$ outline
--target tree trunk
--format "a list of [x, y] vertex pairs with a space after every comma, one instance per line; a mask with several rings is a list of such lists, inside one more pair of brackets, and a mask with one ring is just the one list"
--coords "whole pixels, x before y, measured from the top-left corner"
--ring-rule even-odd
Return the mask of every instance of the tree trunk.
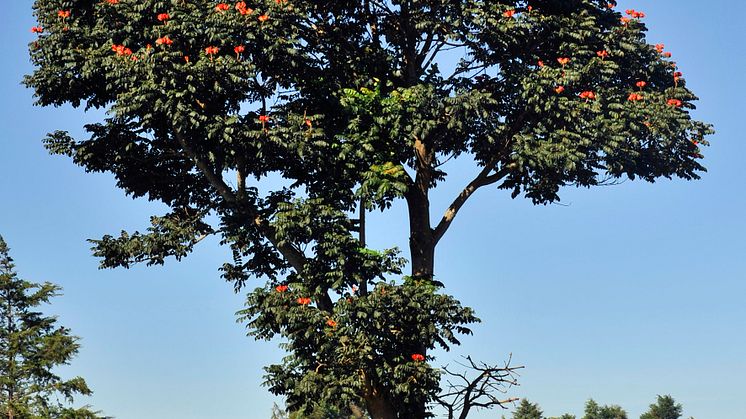
[[398, 419], [398, 416], [391, 402], [380, 390], [373, 381], [371, 376], [366, 371], [361, 371], [361, 377], [364, 387], [364, 398], [366, 403], [366, 407], [372, 419]]

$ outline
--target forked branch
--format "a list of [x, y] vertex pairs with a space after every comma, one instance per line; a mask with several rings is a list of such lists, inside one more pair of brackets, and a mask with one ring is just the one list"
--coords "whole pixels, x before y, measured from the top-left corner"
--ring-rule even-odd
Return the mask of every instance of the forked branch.
[[[489, 409], [497, 406], [505, 409], [507, 404], [518, 400], [518, 398], [504, 396], [510, 388], [518, 385], [517, 379], [518, 375], [517, 371], [524, 366], [511, 366], [512, 356], [501, 366], [475, 362], [468, 356], [464, 358], [466, 362], [456, 364], [468, 370], [462, 373], [454, 371], [447, 366], [442, 369], [448, 377], [446, 391], [436, 397], [435, 401], [447, 411], [449, 419], [466, 419], [473, 408], [482, 408]], [[470, 378], [475, 372], [477, 377]]]

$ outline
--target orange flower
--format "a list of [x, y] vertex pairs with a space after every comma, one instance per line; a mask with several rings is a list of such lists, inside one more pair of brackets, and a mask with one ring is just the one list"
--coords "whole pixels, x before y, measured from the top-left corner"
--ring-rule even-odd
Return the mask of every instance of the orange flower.
[[635, 93], [631, 93], [628, 98], [628, 101], [640, 101], [644, 99], [642, 95]]
[[288, 286], [286, 285], [277, 285], [279, 286], [275, 287], [276, 291], [281, 293], [286, 291], [288, 290]]
[[647, 82], [645, 81], [638, 81], [636, 84], [637, 87], [641, 89], [645, 87], [647, 84]]
[[542, 60], [538, 60], [537, 65], [540, 67], [544, 67], [545, 64], [544, 63]]
[[527, 11], [530, 12], [534, 9], [533, 8], [530, 4], [528, 7], [527, 5]]
[[241, 1], [236, 4], [236, 10], [238, 10], [241, 15], [245, 15], [253, 13], [253, 9], [247, 7], [247, 6], [245, 2]]
[[185, 62], [188, 63], [189, 63], [190, 59], [188, 55], [186, 55], [183, 57]]
[[71, 15], [71, 11], [69, 10], [58, 10], [57, 15], [64, 20], [65, 19]]
[[515, 15], [516, 11], [512, 9], [504, 12], [503, 15], [504, 17], [511, 18]]
[[267, 22], [265, 21], [269, 20], [269, 16], [267, 14], [263, 14], [258, 17], [258, 20], [261, 22]]
[[159, 38], [154, 42], [158, 45], [171, 45], [173, 44], [173, 40], [170, 39], [169, 36], [164, 36]]
[[570, 58], [564, 57], [559, 57], [561, 58], [557, 58], [557, 60], [563, 67], [568, 63], [570, 62]]
[[31, 32], [34, 33], [41, 33], [43, 32], [43, 28], [40, 26], [35, 26], [31, 28]]
[[684, 103], [680, 100], [676, 99], [670, 99], [667, 101], [667, 105], [675, 107], [681, 107], [683, 104]]
[[219, 47], [214, 46], [210, 46], [205, 48], [205, 53], [209, 55], [213, 55], [218, 53], [219, 51]]
[[565, 89], [564, 86], [558, 86], [554, 89], [557, 94], [561, 94]]
[[418, 354], [416, 353], [411, 355], [411, 359], [416, 362], [420, 362], [424, 361], [425, 357], [421, 354]]
[[230, 9], [230, 7], [228, 4], [224, 3], [220, 3], [216, 5], [216, 9], [218, 12], [222, 12], [226, 11]]
[[596, 52], [597, 56], [603, 59], [607, 57], [608, 57], [608, 52], [605, 50], [601, 50]]
[[311, 303], [311, 299], [307, 297], [301, 297], [297, 299], [297, 303], [301, 305], [308, 305]]
[[270, 120], [269, 116], [265, 115], [260, 115], [258, 118], [259, 121], [263, 124], [267, 123]]
[[106, 3], [113, 5], [115, 5], [119, 3], [119, 0], [106, 0]]
[[655, 45], [655, 48], [658, 53], [662, 53], [664, 51], [665, 45], [661, 43]]
[[333, 328], [337, 326], [337, 322], [331, 319], [329, 319], [326, 321], [326, 325]]
[[672, 57], [672, 53], [670, 52], [663, 52], [662, 55], [667, 58], [671, 58]]
[[113, 46], [112, 44], [112, 49], [117, 55], [122, 56], [127, 56], [132, 54], [132, 50], [128, 48], [123, 45], [119, 45], [115, 44]]
[[596, 94], [592, 91], [584, 91], [580, 93], [579, 97], [588, 100], [592, 100], [596, 99]]
[[239, 45], [234, 47], [234, 51], [237, 55], [243, 52], [244, 52], [245, 48], [243, 45]]
[[167, 13], [161, 13], [157, 15], [157, 20], [165, 23], [166, 22], [170, 19], [170, 15]]

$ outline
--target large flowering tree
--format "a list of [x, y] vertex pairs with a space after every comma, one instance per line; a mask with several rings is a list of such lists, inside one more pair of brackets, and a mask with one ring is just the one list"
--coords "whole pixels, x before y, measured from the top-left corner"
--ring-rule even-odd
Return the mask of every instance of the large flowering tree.
[[[42, 106], [67, 104], [106, 109], [108, 117], [86, 127], [91, 137], [77, 141], [64, 132], [51, 133], [46, 144], [52, 152], [69, 156], [86, 170], [112, 173], [126, 194], [164, 202], [172, 211], [152, 218], [150, 230], [94, 240], [94, 251], [105, 267], [163, 263], [166, 257], [184, 258], [204, 236], [218, 235], [234, 256], [222, 266], [222, 275], [239, 290], [253, 280], [243, 318], [256, 338], [284, 337], [288, 356], [266, 370], [270, 391], [287, 397], [291, 410], [311, 409], [314, 399], [337, 406], [363, 406], [373, 418], [423, 418], [439, 395], [439, 371], [430, 366], [429, 349], [457, 344], [456, 335], [476, 320], [472, 311], [444, 293], [434, 273], [435, 249], [466, 201], [480, 188], [503, 189], [541, 204], [557, 201], [563, 185], [592, 186], [622, 178], [653, 180], [660, 177], [697, 178], [708, 126], [689, 117], [695, 98], [664, 46], [647, 44], [643, 12], [615, 10], [614, 2], [594, 0], [314, 0], [261, 0], [224, 3], [200, 0], [37, 0], [34, 4], [38, 38], [29, 48], [36, 71], [25, 79]], [[409, 276], [399, 276], [407, 265], [395, 249], [367, 249], [365, 242], [365, 211], [387, 209], [400, 198], [409, 208]], [[474, 161], [474, 177], [441, 215], [433, 219], [428, 193], [448, 178], [442, 164], [451, 157]], [[468, 412], [474, 401], [457, 405]]]

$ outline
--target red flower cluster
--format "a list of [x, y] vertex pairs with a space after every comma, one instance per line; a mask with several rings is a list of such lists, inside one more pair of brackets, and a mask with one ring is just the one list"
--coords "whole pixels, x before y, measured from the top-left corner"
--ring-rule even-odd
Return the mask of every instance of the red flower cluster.
[[564, 93], [565, 87], [563, 86], [558, 86], [554, 89], [557, 94], [561, 94], [563, 91]]
[[678, 107], [676, 108], [683, 106], [683, 102], [681, 100], [675, 99], [670, 99], [667, 101], [667, 105], [675, 107]]
[[673, 73], [673, 75], [675, 83], [678, 83], [679, 79], [684, 75], [681, 72], [677, 71]]
[[627, 26], [631, 20], [630, 18], [626, 17], [621, 17], [620, 20], [623, 25]]
[[663, 52], [662, 55], [667, 58], [671, 58], [672, 57], [672, 53], [670, 52]]
[[412, 360], [416, 362], [421, 362], [425, 360], [425, 357], [421, 354], [412, 354], [411, 357]]
[[112, 49], [117, 55], [122, 56], [128, 56], [133, 54], [131, 53], [133, 53], [131, 49], [124, 46], [125, 45], [120, 45], [114, 44], [113, 46], [112, 44]]
[[258, 118], [259, 121], [263, 124], [269, 122], [270, 119], [269, 116], [265, 115], [260, 115]]
[[65, 19], [71, 15], [71, 11], [69, 10], [58, 10], [57, 14], [59, 18]]
[[326, 321], [326, 325], [333, 328], [337, 326], [337, 322], [331, 319], [329, 319]]
[[557, 60], [563, 67], [568, 63], [570, 62], [570, 58], [564, 57], [559, 57], [561, 58], [557, 58]]
[[230, 7], [228, 4], [224, 3], [220, 3], [216, 5], [216, 9], [218, 12], [222, 12], [226, 11], [230, 9]]
[[647, 82], [645, 81], [638, 81], [636, 84], [637, 87], [641, 89], [645, 87], [647, 84]]
[[297, 299], [297, 303], [301, 305], [309, 305], [311, 302], [311, 298], [305, 297], [301, 297]]
[[508, 18], [512, 18], [516, 13], [516, 11], [512, 9], [510, 10], [508, 10], [503, 13], [503, 16]]
[[158, 45], [171, 45], [173, 44], [173, 40], [170, 39], [169, 36], [164, 36], [159, 38], [154, 42]]
[[41, 33], [43, 32], [43, 28], [40, 26], [35, 26], [31, 28], [31, 32], [34, 33]]
[[597, 56], [603, 59], [607, 57], [608, 57], [608, 52], [606, 50], [596, 51]]
[[261, 22], [267, 22], [265, 21], [269, 20], [269, 16], [267, 14], [263, 14], [258, 17], [258, 20]]
[[275, 286], [276, 291], [281, 293], [286, 291], [288, 290], [288, 286], [286, 285], [280, 285], [276, 287]]
[[629, 101], [640, 101], [644, 99], [644, 98], [641, 94], [635, 93], [631, 93], [628, 98]]
[[243, 52], [244, 52], [245, 48], [243, 45], [239, 45], [234, 47], [234, 51], [237, 55]]
[[583, 99], [589, 100], [593, 100], [596, 99], [596, 94], [592, 91], [584, 91], [580, 93], [579, 97]]
[[161, 13], [157, 15], [157, 20], [165, 23], [166, 22], [170, 19], [170, 15], [167, 13]]
[[644, 12], [636, 11], [633, 9], [627, 9], [625, 12], [625, 13], [633, 18], [640, 19], [645, 17], [646, 16]]
[[219, 47], [214, 46], [210, 46], [205, 48], [205, 53], [209, 55], [213, 55], [218, 53], [219, 51]]
[[115, 5], [119, 3], [119, 0], [106, 0], [106, 3], [113, 5]]
[[248, 8], [245, 2], [241, 1], [236, 4], [236, 10], [238, 10], [241, 15], [246, 15], [254, 13], [252, 8]]
[[655, 48], [658, 53], [662, 53], [664, 51], [665, 45], [661, 43], [655, 45]]

